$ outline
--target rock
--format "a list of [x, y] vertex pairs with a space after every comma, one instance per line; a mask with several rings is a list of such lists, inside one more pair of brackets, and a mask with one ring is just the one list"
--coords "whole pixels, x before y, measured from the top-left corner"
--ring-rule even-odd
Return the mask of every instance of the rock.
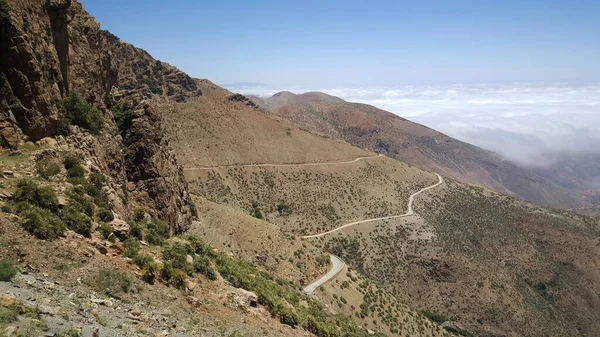
[[16, 297], [14, 295], [10, 294], [0, 294], [0, 306], [4, 307], [8, 307], [14, 305], [16, 301]]
[[128, 237], [130, 233], [130, 228], [129, 224], [125, 221], [118, 219], [114, 219], [110, 224], [112, 228], [114, 234], [118, 237]]
[[189, 264], [193, 264], [194, 262], [194, 260], [192, 256], [191, 255], [187, 255], [186, 258], [186, 262]]
[[41, 139], [37, 142], [38, 147], [39, 146], [42, 147], [54, 147], [58, 144], [56, 139], [50, 137], [46, 137]]
[[2, 336], [6, 336], [8, 337], [12, 336], [16, 336], [18, 331], [18, 326], [7, 326], [4, 330]]
[[4, 175], [11, 176], [15, 173], [14, 172], [10, 170], [4, 170], [3, 173]]
[[233, 295], [233, 298], [236, 304], [240, 307], [245, 309], [249, 307], [257, 307], [258, 303], [258, 298], [256, 294], [252, 292], [244, 290], [245, 289], [236, 289], [236, 290]]
[[137, 317], [141, 316], [142, 312], [138, 310], [133, 309], [129, 311], [129, 315], [130, 314], [133, 316]]
[[91, 299], [90, 301], [95, 304], [98, 304], [109, 307], [112, 307], [113, 303], [109, 300], [99, 299]]

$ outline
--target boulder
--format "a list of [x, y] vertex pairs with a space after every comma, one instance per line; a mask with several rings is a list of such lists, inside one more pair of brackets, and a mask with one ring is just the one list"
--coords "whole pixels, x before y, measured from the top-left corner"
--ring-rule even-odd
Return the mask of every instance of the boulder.
[[16, 301], [16, 297], [14, 295], [10, 294], [0, 294], [0, 306], [4, 307], [8, 307], [14, 305]]
[[114, 234], [118, 237], [128, 237], [130, 233], [130, 228], [129, 224], [125, 221], [118, 219], [114, 219], [110, 224], [112, 228]]

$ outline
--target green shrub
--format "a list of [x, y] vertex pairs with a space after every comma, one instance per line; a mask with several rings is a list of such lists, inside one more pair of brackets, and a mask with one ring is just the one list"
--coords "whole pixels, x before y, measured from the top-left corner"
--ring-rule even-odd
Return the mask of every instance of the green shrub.
[[45, 187], [40, 186], [32, 180], [25, 179], [19, 181], [17, 184], [17, 188], [13, 195], [13, 200], [16, 202], [24, 202], [55, 212], [58, 210], [58, 199], [51, 187], [43, 186]]
[[128, 222], [128, 223], [130, 226], [130, 237], [137, 238], [135, 239], [142, 240], [143, 238], [143, 227], [141, 223], [133, 221]]
[[174, 270], [172, 263], [169, 261], [164, 261], [163, 265], [160, 272], [160, 277], [163, 281], [167, 283], [170, 282], [173, 276]]
[[440, 314], [439, 314], [425, 310], [422, 310], [420, 313], [425, 317], [434, 322], [441, 324], [452, 319]]
[[127, 132], [131, 127], [133, 123], [133, 108], [128, 104], [124, 103], [120, 103], [115, 106], [111, 108], [111, 113], [112, 111], [115, 121], [115, 122], [122, 137], [125, 138]]
[[38, 238], [44, 240], [50, 240], [55, 239], [62, 235], [66, 229], [64, 222], [56, 215], [48, 210], [25, 203], [18, 204], [19, 214], [23, 228]]
[[114, 217], [113, 212], [105, 208], [98, 208], [97, 213], [98, 218], [103, 221], [105, 222], [109, 222], [114, 220]]
[[60, 102], [59, 101], [60, 123], [59, 132], [64, 134], [69, 129], [65, 126], [69, 124], [79, 126], [89, 131], [94, 134], [98, 134], [101, 130], [104, 124], [104, 120], [101, 112], [90, 105], [78, 95], [76, 93], [72, 93]]
[[195, 236], [188, 236], [187, 239], [190, 243], [190, 245], [193, 251], [197, 254], [201, 256], [206, 256], [212, 258], [216, 257], [216, 254], [215, 254], [213, 249], [199, 238]]
[[156, 245], [162, 245], [166, 239], [170, 238], [170, 230], [167, 224], [157, 220], [147, 223], [147, 230], [146, 241], [151, 244]]
[[82, 161], [81, 157], [78, 156], [73, 154], [67, 154], [63, 159], [63, 164], [66, 170], [77, 166], [81, 166]]
[[92, 172], [89, 176], [89, 182], [98, 188], [101, 189], [104, 185], [106, 181], [106, 177], [101, 173], [97, 172]]
[[138, 221], [136, 222], [143, 221], [145, 217], [145, 208], [141, 207], [138, 207], [134, 209], [133, 216], [133, 221]]
[[170, 283], [172, 285], [176, 288], [182, 290], [188, 289], [187, 288], [187, 274], [183, 271], [179, 269], [175, 269], [174, 268], [172, 277]]
[[124, 251], [123, 255], [126, 257], [133, 258], [138, 255], [138, 252], [141, 246], [139, 241], [136, 239], [131, 237], [126, 239], [123, 243]]
[[11, 213], [12, 211], [12, 207], [11, 209], [10, 205], [6, 204], [0, 207], [1, 211], [5, 213]]
[[151, 261], [153, 261], [153, 259], [151, 256], [147, 255], [137, 254], [133, 259], [134, 263], [139, 267], [142, 268], [147, 263]]
[[164, 261], [169, 261], [175, 269], [180, 269], [185, 270], [187, 267], [187, 257], [188, 253], [185, 246], [178, 244], [173, 244], [175, 245], [170, 245], [163, 248], [162, 256]]
[[8, 324], [15, 322], [17, 322], [20, 311], [18, 306], [14, 305], [13, 306], [5, 307], [0, 307], [0, 326]]
[[77, 166], [67, 169], [67, 177], [70, 178], [83, 178], [85, 175], [85, 170], [83, 166], [77, 165], [79, 166]]
[[143, 268], [142, 273], [142, 279], [151, 284], [154, 284], [155, 280], [160, 276], [161, 269], [159, 264], [155, 261], [154, 260], [146, 262], [146, 263]]
[[194, 267], [196, 271], [210, 280], [214, 280], [213, 281], [217, 279], [217, 275], [213, 267], [209, 258], [201, 256], [201, 257], [196, 258], [194, 261]]
[[0, 260], [0, 282], [10, 282], [14, 277], [17, 273], [17, 269], [13, 266], [12, 262], [4, 260]]
[[111, 269], [102, 269], [95, 275], [90, 279], [89, 284], [98, 291], [117, 298], [123, 294], [129, 292], [132, 284], [131, 278], [123, 273], [117, 270]]
[[79, 234], [80, 234], [86, 237], [91, 237], [92, 222], [91, 218], [87, 215], [81, 211], [81, 205], [74, 203], [69, 203], [60, 213], [61, 218], [68, 228]]
[[112, 227], [109, 225], [103, 222], [100, 222], [98, 227], [98, 231], [105, 239], [109, 240], [114, 241], [115, 236], [114, 236]]
[[69, 192], [69, 201], [67, 207], [74, 208], [72, 209], [83, 213], [90, 217], [94, 215], [95, 206], [93, 202], [87, 196], [79, 194], [79, 188], [75, 188]]
[[53, 162], [47, 161], [36, 162], [36, 168], [37, 174], [41, 177], [45, 179], [48, 179], [60, 173], [60, 166], [57, 164]]
[[325, 266], [330, 264], [330, 259], [329, 255], [323, 255], [316, 257], [316, 262], [321, 266]]

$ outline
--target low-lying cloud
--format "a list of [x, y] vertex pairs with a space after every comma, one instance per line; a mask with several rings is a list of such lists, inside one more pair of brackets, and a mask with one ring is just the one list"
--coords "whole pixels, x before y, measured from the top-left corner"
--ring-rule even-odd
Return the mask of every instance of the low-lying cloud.
[[[316, 89], [342, 98], [348, 101], [370, 104], [408, 119], [438, 130], [456, 138], [496, 152], [523, 165], [534, 166], [543, 166], [551, 163], [554, 154], [559, 152], [582, 153], [600, 153], [600, 83], [575, 85], [565, 83], [551, 84], [519, 83], [514, 84], [442, 85], [402, 86], [391, 88], [342, 88]], [[245, 94], [270, 95], [278, 91], [265, 88], [254, 88]], [[310, 90], [290, 90], [297, 93]]]

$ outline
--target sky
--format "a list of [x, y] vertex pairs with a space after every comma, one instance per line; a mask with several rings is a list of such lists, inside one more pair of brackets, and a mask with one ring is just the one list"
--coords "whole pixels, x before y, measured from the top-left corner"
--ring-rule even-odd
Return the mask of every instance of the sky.
[[[380, 1], [376, 0], [312, 1], [209, 1], [181, 0], [170, 2], [151, 0], [82, 0], [85, 8], [107, 29], [124, 40], [146, 50], [156, 58], [176, 66], [196, 78], [206, 78], [233, 91], [248, 94], [269, 95], [285, 89], [295, 92], [323, 91], [350, 101], [370, 104], [431, 127], [459, 139], [499, 153], [525, 166], [551, 166], [553, 155], [561, 152], [600, 153], [600, 11], [600, 0], [528, 0]], [[263, 83], [259, 86], [235, 85], [242, 82]]]
[[600, 1], [570, 0], [532, 1], [516, 0], [490, 1], [483, 0], [427, 1], [367, 1], [363, 0], [321, 1], [211, 1], [181, 0], [170, 2], [151, 0], [82, 0], [86, 9], [108, 30], [125, 41], [147, 50], [156, 58], [176, 66], [194, 77], [207, 78], [216, 83], [258, 82], [276, 86], [343, 86], [389, 86], [409, 84], [478, 83], [510, 81], [592, 81], [600, 79]]

